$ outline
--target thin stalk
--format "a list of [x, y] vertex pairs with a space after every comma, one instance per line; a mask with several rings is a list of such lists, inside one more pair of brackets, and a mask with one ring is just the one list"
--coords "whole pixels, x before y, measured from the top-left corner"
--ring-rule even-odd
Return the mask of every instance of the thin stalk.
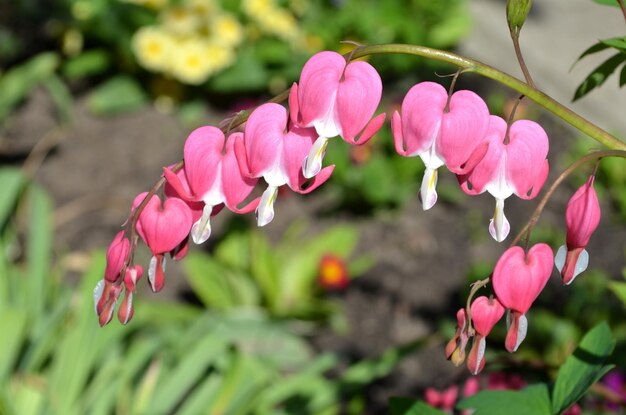
[[532, 87], [526, 83], [514, 77], [481, 62], [457, 55], [450, 52], [419, 46], [403, 44], [365, 45], [353, 53], [354, 59], [370, 55], [383, 54], [404, 54], [420, 56], [452, 64], [465, 70], [464, 72], [472, 72], [496, 81], [524, 95], [591, 138], [612, 149], [626, 151], [626, 143], [582, 117], [544, 93]]
[[618, 3], [622, 11], [623, 16], [624, 14], [624, 18], [626, 21], [626, 6], [624, 0], [618, 0]]
[[578, 168], [588, 162], [605, 157], [619, 157], [626, 158], [626, 151], [612, 150], [604, 150], [602, 151], [594, 151], [580, 158], [563, 171], [550, 187], [539, 203], [531, 216], [531, 217], [524, 227], [511, 242], [510, 247], [515, 246], [525, 234], [527, 239], [528, 240], [532, 231], [548, 201], [554, 192], [565, 179]]
[[512, 39], [515, 52], [517, 59], [523, 74], [526, 81], [531, 87], [536, 88], [536, 86], [531, 76], [524, 59], [522, 54], [520, 45], [519, 40], [519, 31], [510, 30], [511, 39]]

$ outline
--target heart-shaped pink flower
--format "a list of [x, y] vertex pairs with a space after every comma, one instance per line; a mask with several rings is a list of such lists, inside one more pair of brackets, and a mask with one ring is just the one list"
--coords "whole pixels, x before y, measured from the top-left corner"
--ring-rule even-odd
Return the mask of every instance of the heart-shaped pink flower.
[[[150, 249], [154, 255], [166, 253], [176, 248], [188, 235], [192, 224], [192, 215], [188, 206], [181, 200], [177, 198], [169, 198], [162, 204], [158, 196], [153, 195], [146, 205], [140, 215], [137, 229], [139, 234]], [[146, 195], [142, 194], [135, 199], [141, 201]]]
[[507, 308], [525, 314], [546, 285], [551, 274], [553, 261], [553, 253], [549, 246], [543, 242], [532, 246], [527, 255], [519, 245], [512, 247], [505, 251], [496, 264], [492, 279], [493, 288], [499, 301]]
[[488, 298], [485, 296], [480, 296], [473, 301], [471, 307], [471, 314], [473, 326], [476, 332], [484, 336], [488, 335], [496, 323], [501, 319], [504, 314], [505, 310], [504, 306], [495, 298]]

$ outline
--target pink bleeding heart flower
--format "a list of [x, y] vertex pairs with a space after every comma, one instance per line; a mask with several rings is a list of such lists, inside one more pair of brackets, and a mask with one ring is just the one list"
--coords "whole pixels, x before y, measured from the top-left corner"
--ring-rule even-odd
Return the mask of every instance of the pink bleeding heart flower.
[[[177, 198], [168, 198], [162, 203], [158, 196], [153, 195], [141, 213], [137, 225], [137, 231], [153, 254], [149, 267], [148, 276], [151, 287], [154, 292], [160, 291], [164, 285], [165, 254], [176, 249], [188, 236], [192, 226], [192, 214], [186, 203]], [[147, 194], [143, 193], [136, 197], [133, 206], [138, 206]]]
[[98, 315], [99, 320], [99, 324], [101, 327], [109, 323], [111, 319], [118, 299], [122, 289], [121, 285], [111, 282], [106, 279], [101, 279], [96, 285], [93, 291], [93, 296], [96, 314]]
[[467, 364], [470, 371], [473, 375], [477, 375], [484, 367], [485, 361], [484, 356], [486, 348], [486, 338], [497, 322], [501, 319], [504, 314], [505, 310], [504, 306], [495, 298], [489, 298], [482, 296], [475, 299], [472, 304], [470, 310], [474, 329], [476, 333], [474, 338], [472, 347], [468, 356]]
[[507, 124], [501, 117], [491, 116], [487, 133], [485, 138], [489, 145], [487, 152], [482, 160], [467, 174], [458, 176], [461, 186], [465, 193], [475, 195], [488, 191], [496, 200], [496, 206], [494, 214], [489, 226], [490, 233], [495, 240], [501, 242], [506, 238], [510, 230], [510, 225], [504, 214], [504, 200], [513, 194], [523, 199], [532, 199], [538, 194], [546, 180], [549, 169], [547, 158], [549, 143], [547, 135], [541, 126], [533, 121], [521, 120], [514, 122], [511, 126], [507, 137]]
[[130, 243], [129, 239], [125, 237], [125, 231], [121, 231], [116, 234], [107, 251], [106, 258], [105, 279], [108, 281], [113, 283], [117, 281], [120, 277], [121, 272], [130, 252]]
[[526, 336], [527, 324], [526, 313], [547, 283], [551, 273], [554, 257], [552, 251], [546, 243], [540, 243], [533, 246], [526, 255], [520, 246], [512, 247], [505, 251], [496, 264], [492, 279], [493, 288], [500, 303], [509, 310], [507, 317], [508, 330], [505, 343], [508, 352], [515, 352]]
[[125, 273], [124, 281], [125, 295], [121, 305], [118, 310], [118, 318], [121, 323], [125, 325], [131, 320], [134, 314], [133, 297], [137, 282], [141, 279], [144, 271], [140, 265], [135, 265], [137, 266], [128, 267]]
[[376, 70], [368, 62], [358, 61], [347, 63], [343, 56], [335, 52], [323, 51], [310, 58], [304, 66], [300, 78], [299, 84], [294, 83], [291, 89], [289, 99], [290, 114], [293, 124], [303, 127], [313, 127], [319, 136], [305, 158], [302, 167], [304, 178], [312, 178], [320, 171], [328, 139], [339, 135], [350, 144], [363, 145], [382, 127], [386, 114], [381, 114], [371, 119], [380, 102], [382, 91], [382, 81]]
[[420, 190], [423, 210], [427, 210], [433, 207], [437, 199], [436, 187], [437, 179], [437, 169], [445, 164], [455, 174], [465, 174], [473, 169], [486, 153], [488, 144], [484, 139], [489, 122], [489, 111], [484, 101], [475, 93], [465, 90], [457, 91], [448, 99], [448, 93], [441, 85], [431, 82], [422, 82], [412, 87], [404, 98], [400, 113], [395, 111], [392, 121], [392, 129], [396, 151], [404, 157], [420, 156], [426, 167]]
[[239, 133], [231, 134], [226, 141], [223, 131], [210, 125], [194, 130], [187, 139], [184, 148], [184, 169], [185, 179], [168, 169], [164, 169], [164, 175], [171, 186], [179, 196], [189, 202], [204, 202], [202, 216], [194, 221], [191, 233], [192, 240], [198, 244], [205, 242], [210, 236], [211, 232], [210, 219], [216, 207], [224, 204], [232, 211], [236, 213], [247, 213], [255, 209], [259, 202], [259, 198], [255, 199], [241, 209], [237, 207], [252, 192], [257, 180], [244, 176], [239, 169], [234, 149], [236, 141], [243, 141], [243, 135]]
[[561, 246], [557, 252], [555, 259], [555, 264], [561, 275], [564, 284], [570, 284], [574, 279], [577, 276], [587, 268], [589, 260], [589, 255], [585, 248], [588, 243], [591, 236], [598, 226], [600, 221], [601, 213], [599, 202], [593, 184], [595, 177], [592, 175], [585, 184], [578, 189], [570, 199], [566, 208], [566, 227], [567, 231], [566, 240], [566, 246]]
[[424, 395], [424, 399], [426, 403], [435, 408], [440, 408], [446, 411], [451, 411], [453, 410], [459, 395], [458, 385], [454, 385], [449, 387], [441, 392], [431, 387], [425, 389]]
[[286, 184], [293, 190], [301, 194], [309, 193], [325, 182], [333, 172], [335, 166], [330, 166], [323, 169], [311, 180], [308, 186], [304, 188], [307, 181], [302, 172], [302, 162], [311, 148], [316, 136], [315, 131], [311, 128], [302, 128], [292, 125], [288, 131], [288, 117], [286, 109], [279, 104], [269, 103], [260, 106], [254, 110], [248, 119], [245, 128], [243, 141], [238, 141], [235, 148], [240, 167], [248, 177], [263, 177], [268, 186], [262, 195], [256, 211], [257, 222], [258, 226], [266, 226], [274, 217], [274, 203], [277, 196], [278, 187]]
[[457, 328], [454, 337], [446, 344], [445, 351], [446, 359], [451, 360], [455, 366], [460, 366], [465, 360], [465, 351], [469, 339], [466, 309], [462, 308], [457, 311]]

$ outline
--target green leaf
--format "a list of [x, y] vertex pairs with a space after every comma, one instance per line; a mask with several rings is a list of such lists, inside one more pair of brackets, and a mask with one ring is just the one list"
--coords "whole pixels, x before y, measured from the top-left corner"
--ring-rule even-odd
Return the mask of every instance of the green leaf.
[[615, 341], [607, 324], [601, 323], [593, 328], [584, 336], [576, 350], [567, 359], [559, 370], [552, 394], [552, 409], [554, 414], [560, 414], [580, 399], [592, 385], [596, 382], [614, 366], [604, 364], [615, 348]]
[[0, 168], [0, 189], [3, 189], [0, 193], [0, 229], [3, 229], [10, 215], [13, 213], [15, 206], [23, 188], [25, 182], [25, 178], [20, 170], [7, 167]]
[[626, 52], [626, 38], [622, 38], [616, 37], [617, 38], [612, 38], [606, 39], [599, 41], [604, 44], [619, 50], [623, 52]]
[[148, 101], [146, 94], [138, 83], [132, 78], [125, 76], [118, 76], [107, 81], [96, 88], [89, 96], [87, 102], [88, 108], [94, 113], [98, 115], [109, 115], [136, 110], [144, 106]]
[[608, 49], [610, 46], [602, 41], [600, 41], [595, 44], [591, 46], [582, 53], [578, 58], [574, 64], [579, 61], [583, 58], [589, 55]]
[[56, 107], [60, 119], [64, 122], [70, 121], [71, 117], [72, 96], [68, 88], [58, 76], [53, 74], [43, 82], [43, 83]]
[[227, 350], [228, 344], [221, 339], [214, 336], [212, 332], [205, 334], [204, 338], [200, 341], [191, 349], [187, 350], [185, 358], [178, 362], [172, 371], [166, 376], [161, 376], [161, 381], [158, 385], [154, 393], [150, 404], [150, 408], [146, 413], [159, 414], [163, 414], [172, 413], [175, 407], [180, 403], [193, 387], [202, 377], [211, 365]]
[[610, 281], [608, 284], [609, 287], [613, 292], [622, 302], [625, 307], [626, 307], [626, 282]]
[[210, 80], [210, 85], [215, 91], [225, 93], [231, 93], [255, 90], [260, 90], [266, 87], [269, 77], [267, 71], [263, 65], [255, 58], [253, 50], [249, 49], [243, 49], [238, 53], [236, 61], [233, 66], [220, 73]]
[[36, 86], [54, 73], [59, 63], [59, 57], [53, 53], [42, 53], [32, 58], [23, 64], [13, 68], [4, 74], [0, 80], [0, 122], [2, 122], [18, 103], [26, 97], [31, 91]]
[[620, 87], [624, 87], [622, 86], [626, 85], [626, 64], [622, 69], [620, 74], [619, 85]]
[[622, 53], [618, 53], [607, 60], [593, 70], [579, 86], [575, 93], [573, 100], [579, 99], [587, 94], [592, 90], [602, 85], [606, 80], [622, 63], [626, 61], [626, 54]]
[[77, 79], [100, 74], [107, 70], [111, 63], [109, 55], [105, 50], [95, 50], [85, 51], [78, 56], [67, 61], [62, 68], [63, 75], [69, 79]]
[[592, 0], [595, 2], [599, 4], [606, 5], [610, 6], [619, 7], [617, 0]]
[[391, 415], [445, 415], [446, 413], [430, 406], [422, 401], [416, 401], [408, 398], [392, 397], [389, 401]]
[[0, 369], [0, 380], [6, 379], [11, 370], [16, 366], [19, 355], [20, 348], [26, 337], [26, 332], [27, 316], [25, 310], [19, 309], [6, 308], [0, 312], [0, 333], [3, 333], [0, 337]]
[[460, 409], [474, 409], [473, 415], [500, 415], [505, 413], [508, 415], [552, 415], [549, 395], [547, 386], [544, 384], [530, 385], [524, 389], [519, 391], [503, 390], [492, 390], [482, 391], [474, 395], [464, 399], [456, 406]]
[[190, 252], [183, 263], [186, 277], [195, 294], [202, 302], [207, 307], [222, 309], [227, 309], [233, 307], [236, 303], [236, 299], [227, 280], [227, 276], [228, 270], [212, 258], [206, 254], [195, 252]]

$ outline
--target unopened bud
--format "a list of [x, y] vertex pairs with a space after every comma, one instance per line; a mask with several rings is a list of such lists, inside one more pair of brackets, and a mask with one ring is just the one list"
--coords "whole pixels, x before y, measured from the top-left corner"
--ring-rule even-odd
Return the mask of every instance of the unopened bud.
[[518, 34], [520, 31], [528, 15], [532, 5], [532, 0], [507, 0], [507, 6], [506, 8], [508, 25], [511, 31]]

